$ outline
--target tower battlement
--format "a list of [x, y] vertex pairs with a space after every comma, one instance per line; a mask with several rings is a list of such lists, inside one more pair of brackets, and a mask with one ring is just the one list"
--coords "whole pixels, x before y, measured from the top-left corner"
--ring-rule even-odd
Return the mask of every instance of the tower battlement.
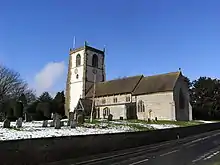
[[84, 49], [89, 50], [97, 53], [104, 54], [105, 52], [105, 48], [102, 50], [96, 48], [86, 45], [73, 49], [70, 49], [69, 54], [75, 53], [82, 50], [86, 50]]

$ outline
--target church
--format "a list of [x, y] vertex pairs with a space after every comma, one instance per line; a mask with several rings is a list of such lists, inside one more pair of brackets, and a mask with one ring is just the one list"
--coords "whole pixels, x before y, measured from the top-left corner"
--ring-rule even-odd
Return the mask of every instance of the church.
[[85, 45], [81, 47], [73, 49], [70, 49], [67, 81], [66, 86], [66, 91], [65, 112], [67, 116], [69, 116], [69, 112], [82, 111], [88, 116], [93, 106], [95, 118], [107, 118], [109, 114], [113, 114], [113, 119], [121, 119], [158, 120], [168, 120], [187, 121], [192, 120], [192, 108], [189, 101], [190, 99], [187, 84], [181, 71], [177, 71], [156, 75], [147, 76], [143, 75], [139, 75], [106, 81], [105, 64], [105, 49], [101, 50], [88, 46], [85, 42]]

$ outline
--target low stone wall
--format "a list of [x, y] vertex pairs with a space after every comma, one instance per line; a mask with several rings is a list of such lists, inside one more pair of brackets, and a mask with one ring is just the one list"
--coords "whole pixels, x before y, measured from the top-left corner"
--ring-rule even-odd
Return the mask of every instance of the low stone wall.
[[206, 132], [216, 130], [220, 128], [220, 123], [214, 123], [210, 124], [205, 124], [194, 126], [168, 129], [148, 131], [143, 132], [121, 133], [114, 134], [92, 135], [82, 136], [56, 137], [37, 139], [32, 139], [9, 141], [0, 141], [0, 148], [1, 164], [7, 165], [36, 164], [44, 163], [53, 161], [57, 161], [71, 158], [75, 158], [88, 155], [101, 153], [124, 149], [131, 147], [135, 147], [143, 145], [151, 144], [168, 140], [176, 139], [178, 133], [180, 138], [188, 136]]

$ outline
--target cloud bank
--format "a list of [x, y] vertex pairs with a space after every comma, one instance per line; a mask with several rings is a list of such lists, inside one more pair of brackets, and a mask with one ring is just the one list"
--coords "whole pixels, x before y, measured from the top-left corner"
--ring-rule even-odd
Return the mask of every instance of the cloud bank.
[[41, 70], [35, 75], [34, 80], [34, 86], [36, 90], [37, 95], [39, 96], [42, 92], [46, 91], [50, 91], [54, 87], [61, 77], [63, 77], [63, 76], [65, 72], [65, 65], [64, 61], [60, 61], [62, 62], [50, 62], [45, 65], [42, 70]]

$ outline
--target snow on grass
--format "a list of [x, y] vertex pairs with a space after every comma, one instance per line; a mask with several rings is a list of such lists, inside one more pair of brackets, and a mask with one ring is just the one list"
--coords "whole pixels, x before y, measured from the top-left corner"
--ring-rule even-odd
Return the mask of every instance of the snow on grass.
[[198, 122], [200, 122], [208, 124], [211, 123], [215, 123], [219, 121], [208, 121], [202, 120], [198, 120]]
[[[121, 125], [126, 125], [136, 127], [138, 129], [142, 130], [143, 128], [143, 131], [145, 127], [146, 128], [150, 130], [155, 129], [162, 129], [173, 128], [181, 126], [177, 124], [163, 123], [165, 124], [158, 122], [154, 122], [154, 124], [148, 123], [147, 121], [133, 120], [117, 120], [115, 121], [110, 121], [110, 123], [112, 123], [116, 125], [123, 124]], [[103, 119], [102, 122], [105, 122]]]
[[72, 129], [66, 126], [67, 122], [64, 122], [64, 126], [60, 129], [56, 129], [53, 127], [42, 128], [42, 121], [34, 121], [32, 122], [24, 122], [22, 126], [23, 127], [19, 129], [15, 128], [15, 122], [11, 122], [11, 127], [13, 128], [2, 128], [3, 124], [4, 123], [0, 122], [0, 140], [8, 140], [27, 139], [35, 138], [50, 137], [70, 136], [79, 135], [98, 134], [116, 133], [123, 132], [129, 132], [134, 130], [131, 127], [122, 125], [118, 126], [107, 127], [105, 128], [97, 127], [91, 128], [93, 127], [83, 127], [83, 126]]
[[[0, 122], [0, 141], [3, 140], [9, 140], [26, 139], [37, 138], [50, 137], [73, 136], [79, 135], [98, 134], [105, 134], [112, 133], [127, 132], [144, 131], [158, 129], [162, 129], [186, 126], [198, 124], [199, 122], [186, 122], [164, 121], [150, 122], [138, 120], [122, 120], [108, 121], [105, 119], [94, 120], [93, 123], [89, 123], [88, 120], [81, 126], [71, 129], [71, 128], [67, 126], [67, 119], [62, 120], [64, 126], [60, 128], [62, 129], [56, 129], [53, 127], [42, 128], [42, 121], [23, 122], [22, 128], [19, 128], [19, 129], [15, 127], [15, 122], [11, 122], [11, 128], [2, 128], [3, 124], [4, 123]], [[48, 123], [51, 122], [50, 120]]]
[[180, 127], [178, 125], [170, 124], [149, 124], [149, 126], [155, 129], [166, 129], [171, 128]]

